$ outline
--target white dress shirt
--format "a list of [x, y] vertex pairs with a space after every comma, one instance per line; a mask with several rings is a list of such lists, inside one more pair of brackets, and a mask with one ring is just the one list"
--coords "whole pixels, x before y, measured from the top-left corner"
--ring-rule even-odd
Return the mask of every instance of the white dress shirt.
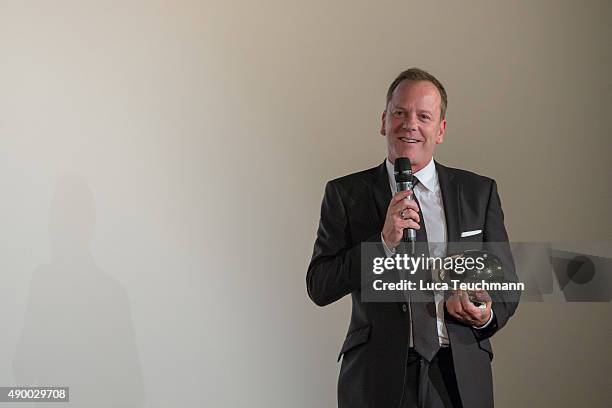
[[[418, 201], [427, 233], [429, 251], [431, 257], [446, 257], [447, 229], [443, 202], [437, 172], [433, 158], [426, 166], [413, 174], [419, 181], [413, 191]], [[434, 298], [437, 315], [437, 332], [440, 346], [448, 346], [450, 342], [444, 320], [444, 291], [434, 291]], [[394, 176], [394, 165], [387, 158], [386, 165], [392, 196], [398, 192]], [[381, 234], [381, 239], [388, 256], [394, 255], [396, 250], [388, 248]], [[487, 323], [479, 328], [485, 328], [492, 321], [493, 313], [491, 309], [491, 315]], [[438, 274], [432, 273], [433, 282], [439, 282]], [[410, 336], [410, 346], [414, 345], [411, 331]]]

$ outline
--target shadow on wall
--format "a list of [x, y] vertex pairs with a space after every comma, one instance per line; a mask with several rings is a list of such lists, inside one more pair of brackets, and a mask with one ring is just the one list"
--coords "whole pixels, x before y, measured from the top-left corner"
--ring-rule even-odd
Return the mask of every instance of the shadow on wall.
[[126, 292], [118, 282], [97, 267], [89, 249], [95, 222], [95, 204], [93, 195], [85, 180], [73, 173], [62, 177], [57, 184], [50, 211], [49, 229], [52, 253], [50, 262], [35, 269], [32, 276], [23, 330], [18, 342], [13, 364], [15, 383], [19, 386], [70, 386], [70, 404], [55, 403], [54, 406], [101, 407], [143, 407], [144, 390], [141, 366], [135, 343], [131, 312]]

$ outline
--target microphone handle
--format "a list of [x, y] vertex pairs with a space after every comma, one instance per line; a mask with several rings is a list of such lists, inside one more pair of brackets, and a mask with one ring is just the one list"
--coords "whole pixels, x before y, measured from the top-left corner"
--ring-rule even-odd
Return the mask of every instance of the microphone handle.
[[[403, 242], [416, 242], [416, 230], [411, 228], [407, 228], [403, 230]], [[412, 190], [413, 186], [413, 182], [400, 182], [396, 184], [397, 186], [397, 191], [401, 191]], [[414, 196], [411, 194], [405, 198], [412, 202]]]
[[416, 232], [414, 229], [410, 228], [407, 228], [403, 230], [403, 238], [404, 242], [415, 242], [416, 240]]

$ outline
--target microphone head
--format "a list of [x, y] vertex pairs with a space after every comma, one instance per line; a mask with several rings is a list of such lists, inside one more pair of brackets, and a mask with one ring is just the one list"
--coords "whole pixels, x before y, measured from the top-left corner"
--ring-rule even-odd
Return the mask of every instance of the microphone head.
[[412, 172], [410, 159], [407, 157], [399, 157], [395, 159], [394, 168], [394, 175], [396, 183], [401, 183], [412, 182]]

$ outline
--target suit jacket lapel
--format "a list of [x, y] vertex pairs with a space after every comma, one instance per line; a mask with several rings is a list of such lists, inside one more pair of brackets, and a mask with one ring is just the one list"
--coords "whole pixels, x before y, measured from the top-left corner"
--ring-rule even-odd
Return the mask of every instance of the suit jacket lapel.
[[447, 228], [447, 240], [449, 243], [458, 242], [460, 237], [459, 215], [459, 211], [461, 188], [456, 182], [453, 182], [454, 175], [448, 168], [436, 162], [435, 163], [441, 190]]
[[392, 195], [385, 161], [377, 168], [373, 181], [372, 190], [378, 215], [379, 223], [382, 227]]

